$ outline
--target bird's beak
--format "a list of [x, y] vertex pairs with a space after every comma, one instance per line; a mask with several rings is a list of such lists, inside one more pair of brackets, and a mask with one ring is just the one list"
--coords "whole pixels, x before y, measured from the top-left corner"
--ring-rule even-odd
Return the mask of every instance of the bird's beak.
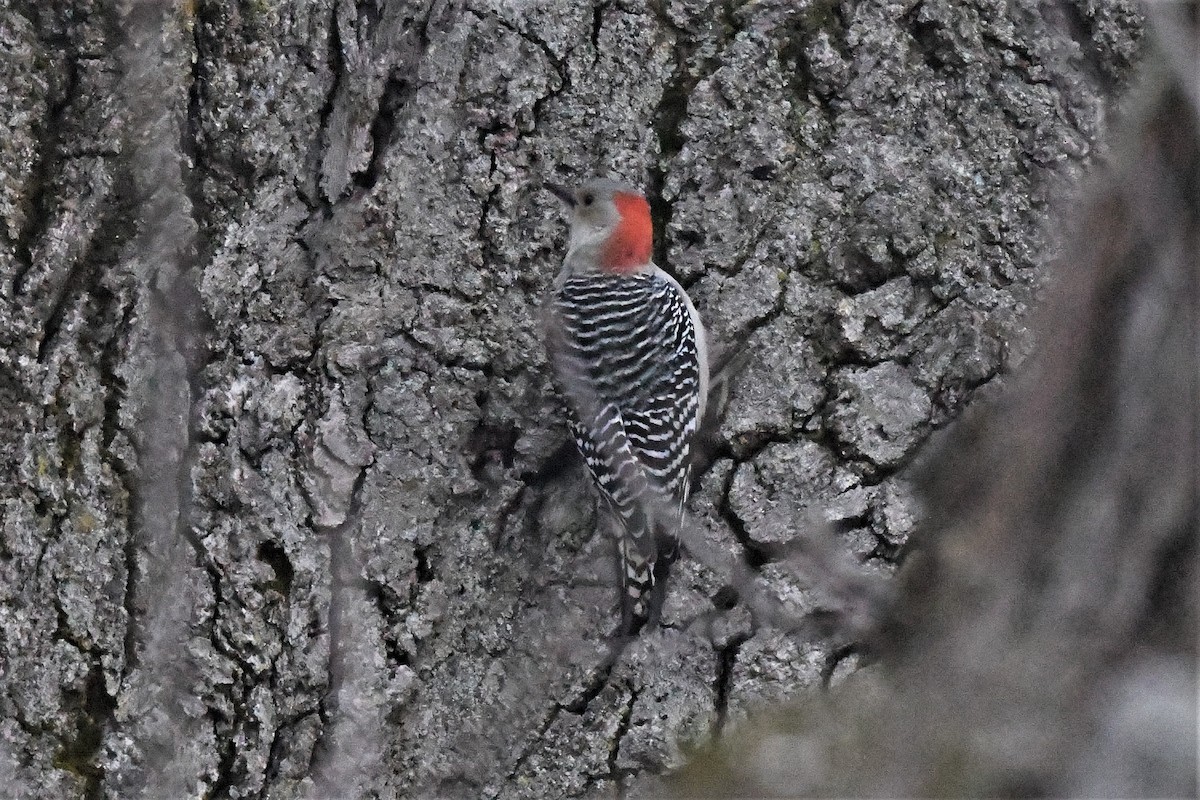
[[574, 192], [566, 187], [552, 182], [545, 182], [543, 187], [563, 201], [569, 207], [574, 207], [576, 203]]

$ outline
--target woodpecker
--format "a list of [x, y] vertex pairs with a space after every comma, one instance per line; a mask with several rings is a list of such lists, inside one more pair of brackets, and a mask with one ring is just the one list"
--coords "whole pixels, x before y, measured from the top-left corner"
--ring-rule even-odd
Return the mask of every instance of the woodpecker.
[[705, 411], [709, 380], [705, 330], [693, 304], [679, 283], [652, 262], [653, 227], [648, 202], [637, 190], [609, 179], [594, 179], [576, 188], [545, 184], [567, 207], [571, 218], [568, 251], [548, 302], [548, 351], [572, 434], [612, 520], [621, 565], [623, 626], [633, 634], [650, 618], [656, 565], [660, 552], [674, 554], [689, 486], [692, 441]]

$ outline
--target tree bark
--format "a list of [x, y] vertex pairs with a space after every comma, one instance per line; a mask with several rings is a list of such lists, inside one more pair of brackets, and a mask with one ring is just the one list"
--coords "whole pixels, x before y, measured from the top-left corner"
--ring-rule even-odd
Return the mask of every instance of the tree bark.
[[923, 480], [929, 513], [916, 535], [898, 595], [874, 640], [879, 663], [851, 678], [829, 697], [800, 702], [696, 761], [676, 779], [685, 796], [968, 796], [1195, 797], [1197, 793], [1197, 565], [1200, 522], [1200, 387], [1200, 84], [1194, 65], [1200, 38], [1193, 7], [1155, 8], [1158, 47], [1128, 108], [1119, 145], [1105, 173], [1090, 182], [1039, 317], [1038, 350], [1015, 384], [988, 404], [977, 404], [940, 448]]
[[[1059, 238], [1045, 220], [1095, 157], [1140, 46], [1141, 14], [1132, 2], [812, 2], [500, 2], [80, 3], [0, 6], [0, 103], [7, 121], [0, 143], [0, 468], [8, 479], [0, 489], [0, 775], [15, 797], [563, 796], [656, 789], [656, 777], [752, 708], [815, 691], [859, 664], [852, 636], [782, 631], [751, 611], [751, 590], [779, 595], [797, 620], [820, 619], [831, 604], [825, 576], [792, 574], [782, 550], [805, 535], [834, 543], [869, 574], [890, 575], [920, 514], [908, 474], [932, 433], [1023, 361], [1032, 343], [1025, 322]], [[747, 561], [753, 588], [685, 552], [673, 570], [662, 621], [632, 642], [618, 642], [614, 560], [581, 466], [561, 456], [565, 433], [540, 348], [540, 303], [564, 253], [565, 224], [541, 180], [568, 182], [596, 174], [614, 174], [646, 188], [657, 226], [655, 260], [689, 287], [717, 349], [747, 348], [692, 504], [695, 548]], [[980, 570], [1004, 558], [979, 544]]]

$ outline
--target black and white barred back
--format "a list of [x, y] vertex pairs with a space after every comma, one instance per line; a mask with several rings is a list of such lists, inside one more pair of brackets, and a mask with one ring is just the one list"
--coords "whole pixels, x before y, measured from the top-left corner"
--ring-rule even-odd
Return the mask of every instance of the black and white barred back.
[[553, 312], [558, 328], [552, 353], [573, 436], [605, 500], [617, 521], [618, 546], [623, 566], [623, 609], [627, 624], [638, 626], [648, 618], [659, 539], [675, 544], [680, 518], [665, 520], [657, 511], [666, 497], [681, 507], [689, 488], [691, 443], [699, 423], [701, 385], [699, 344], [688, 302], [679, 288], [655, 270], [626, 276], [588, 275], [567, 278], [553, 297]]

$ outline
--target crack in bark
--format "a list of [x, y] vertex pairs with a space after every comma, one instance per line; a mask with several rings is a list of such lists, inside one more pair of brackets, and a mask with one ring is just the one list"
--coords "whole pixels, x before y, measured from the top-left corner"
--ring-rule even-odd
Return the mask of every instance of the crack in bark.
[[592, 46], [594, 55], [592, 66], [594, 67], [599, 63], [600, 51], [600, 36], [603, 24], [603, 14], [609, 10], [611, 6], [611, 2], [599, 2], [592, 6], [592, 15], [590, 37], [590, 42]]
[[[506, 778], [510, 781], [516, 780], [519, 772], [544, 738], [547, 732], [563, 711], [580, 717], [587, 712], [592, 701], [598, 697], [608, 685], [614, 668], [627, 647], [635, 637], [614, 634], [607, 643], [608, 651], [587, 678], [580, 692], [566, 702], [557, 701], [551, 706], [546, 718], [540, 728], [522, 750]], [[636, 688], [629, 703], [629, 714], [638, 695]], [[619, 739], [624, 736], [624, 732], [620, 732], [613, 743], [613, 747], [619, 747]], [[612, 755], [615, 764], [615, 750]]]
[[[282, 748], [283, 734], [295, 729], [305, 720], [318, 714], [317, 709], [309, 709], [301, 712], [281, 722], [274, 730], [269, 748], [263, 784], [258, 796], [260, 800], [266, 800], [273, 788], [273, 780], [279, 776], [279, 769], [282, 757]], [[276, 687], [272, 686], [273, 694]]]
[[334, 0], [330, 5], [329, 18], [329, 34], [326, 46], [326, 66], [331, 76], [331, 82], [324, 102], [318, 113], [318, 133], [313, 155], [313, 167], [315, 190], [319, 200], [318, 207], [323, 218], [327, 219], [331, 217], [333, 208], [340, 198], [332, 198], [327, 195], [324, 185], [323, 155], [330, 149], [329, 132], [329, 123], [335, 108], [340, 87], [345, 76], [345, 64], [338, 15], [338, 1]]
[[[67, 129], [66, 116], [79, 91], [79, 68], [76, 58], [65, 57], [66, 83], [59, 98], [49, 106], [44, 127], [35, 138], [40, 143], [27, 185], [30, 189], [23, 222], [15, 243], [14, 252], [17, 257], [17, 267], [9, 288], [9, 297], [16, 298], [24, 292], [24, 282], [34, 265], [33, 248], [37, 239], [45, 233], [55, 195], [53, 181], [55, 167], [61, 160], [62, 135]], [[46, 39], [39, 30], [40, 38]], [[64, 48], [67, 42], [60, 42]]]
[[[743, 324], [730, 338], [735, 342], [747, 341], [751, 336], [780, 318], [785, 310], [786, 298], [792, 272], [788, 271], [781, 271], [778, 291], [772, 305], [763, 312], [760, 316], [752, 317]], [[759, 240], [761, 239], [756, 237], [755, 244], [751, 246], [751, 255]]]
[[333, 177], [325, 174], [325, 159], [333, 149], [348, 147], [348, 142], [332, 142], [330, 121], [339, 109], [358, 100], [344, 89], [356, 80], [346, 60], [343, 36], [354, 33], [361, 48], [370, 48], [375, 59], [384, 58], [375, 40], [380, 26], [389, 33], [392, 26], [384, 24], [384, 15], [399, 14], [394, 5], [383, 6], [382, 12], [371, 4], [359, 2], [355, 5], [357, 25], [351, 24], [352, 31], [342, 31], [339, 21], [339, 5], [335, 2], [331, 8], [330, 34], [326, 62], [333, 79], [321, 112], [315, 153], [317, 192], [328, 212], [345, 202], [360, 198], [374, 188], [383, 173], [384, 158], [394, 142], [399, 113], [415, 96], [418, 88], [417, 69], [429, 46], [428, 26], [435, 7], [430, 5], [419, 27], [413, 27], [417, 17], [405, 16], [401, 23], [400, 42], [386, 41], [385, 46], [406, 49], [390, 67], [375, 101], [375, 111], [368, 128], [370, 151], [364, 168], [346, 172], [343, 187], [334, 198], [323, 185]]
[[522, 749], [506, 777], [510, 783], [516, 780], [521, 769], [532, 755], [538, 745], [544, 738], [546, 733], [556, 720], [564, 709], [562, 705], [556, 703], [551, 708], [535, 733]]
[[613, 670], [632, 638], [625, 636], [615, 636], [610, 638], [608, 646], [610, 650], [593, 670], [580, 691], [574, 698], [565, 703], [555, 704], [561, 709], [576, 715], [581, 715], [587, 711], [590, 704], [607, 686]]
[[[778, 561], [777, 554], [773, 553], [770, 548], [753, 540], [750, 536], [746, 524], [732, 507], [730, 495], [738, 469], [745, 463], [749, 463], [754, 459], [752, 455], [743, 460], [735, 460], [723, 487], [717, 506], [718, 516], [735, 536], [743, 552], [746, 565], [755, 573], [759, 573], [764, 565]], [[738, 587], [732, 586], [730, 588], [737, 596], [741, 594]], [[782, 441], [791, 441], [789, 438]]]
[[122, 558], [127, 573], [121, 602], [126, 615], [126, 627], [123, 645], [123, 667], [120, 674], [120, 685], [124, 685], [136, 664], [136, 586], [139, 575], [137, 556], [137, 541], [133, 528], [136, 511], [139, 507], [137, 465], [135, 455], [132, 463], [126, 463], [126, 455], [117, 450], [117, 436], [125, 437], [124, 446], [132, 449], [132, 440], [120, 421], [121, 402], [129, 396], [129, 388], [120, 377], [118, 368], [121, 356], [120, 345], [129, 342], [133, 335], [134, 302], [125, 297], [125, 303], [120, 309], [111, 337], [102, 351], [99, 367], [104, 385], [110, 389], [105, 395], [101, 431], [100, 453], [117, 477], [118, 487], [125, 492], [120, 506], [128, 525], [123, 537]]
[[[233, 718], [228, 720], [218, 720], [214, 717], [219, 713], [210, 707], [207, 714], [214, 722], [214, 739], [218, 742], [224, 741], [224, 746], [220, 748], [220, 754], [216, 768], [216, 777], [205, 796], [207, 800], [215, 800], [221, 797], [233, 797], [232, 789], [237, 782], [249, 777], [244, 758], [239, 768], [239, 755], [237, 729], [246, 725], [247, 721], [253, 719], [250, 706], [251, 685], [247, 684], [243, 686], [240, 702], [233, 700], [234, 712]], [[230, 730], [227, 736], [221, 737], [217, 726], [223, 721], [229, 725]]]
[[545, 101], [553, 98], [570, 87], [569, 71], [566, 64], [566, 58], [556, 55], [548, 42], [529, 30], [523, 30], [515, 24], [498, 13], [490, 10], [479, 10], [471, 8], [468, 11], [481, 20], [491, 17], [502, 27], [539, 48], [555, 70], [560, 82], [559, 90], [553, 90], [547, 95], [534, 101], [535, 107], [539, 101]]
[[740, 633], [732, 638], [727, 644], [717, 650], [718, 656], [718, 667], [714, 685], [714, 710], [717, 717], [713, 727], [713, 738], [719, 738], [725, 728], [732, 685], [732, 677], [741, 646], [751, 638], [752, 634]]
[[[136, 227], [131, 221], [133, 209], [128, 207], [123, 196], [115, 192], [109, 195], [99, 223], [88, 239], [82, 252], [75, 256], [61, 281], [53, 287], [54, 298], [44, 318], [38, 326], [40, 333], [36, 350], [36, 358], [39, 363], [48, 364], [52, 347], [56, 342], [65, 318], [75, 303], [100, 294], [109, 294], [101, 285], [101, 279], [110, 255], [109, 250], [114, 240]], [[40, 309], [40, 303], [34, 307]]]
[[[241, 655], [234, 643], [227, 640], [220, 624], [222, 608], [233, 603], [245, 608], [237, 598], [226, 599], [222, 590], [221, 571], [210, 559], [205, 559], [204, 566], [213, 590], [212, 618], [209, 624], [208, 639], [214, 650], [237, 667], [232, 684], [221, 690], [232, 708], [232, 716], [227, 716], [212, 705], [207, 705], [205, 717], [211, 720], [214, 740], [219, 743], [225, 741], [225, 746], [220, 748], [216, 775], [205, 796], [210, 800], [222, 796], [232, 796], [231, 788], [246, 775], [244, 761], [239, 774], [235, 772], [238, 764], [238, 729], [248, 727], [256, 719], [250, 709], [250, 695], [254, 686], [252, 678], [263, 674]], [[242, 685], [240, 701], [234, 694], [239, 681]], [[197, 540], [197, 546], [203, 547]]]
[[88, 800], [101, 800], [105, 795], [103, 790], [104, 768], [96, 763], [103, 741], [104, 731], [116, 708], [116, 699], [106, 692], [103, 668], [98, 661], [93, 663], [88, 672], [83, 689], [77, 693], [68, 691], [68, 695], [77, 694], [76, 725], [73, 738], [66, 739], [55, 753], [52, 762], [56, 768], [70, 771], [82, 777], [84, 782], [82, 796]]
[[668, 30], [674, 38], [673, 51], [675, 67], [663, 90], [651, 120], [651, 127], [659, 144], [660, 155], [648, 168], [647, 199], [650, 205], [654, 229], [662, 232], [654, 244], [654, 262], [662, 268], [672, 273], [668, 240], [674, 205], [664, 194], [669, 162], [681, 151], [686, 140], [682, 130], [691, 96], [697, 85], [712, 75], [720, 68], [725, 49], [737, 33], [733, 21], [734, 3], [725, 1], [721, 6], [722, 22], [722, 35], [718, 37], [712, 56], [691, 67], [687, 64], [700, 47], [687, 32], [674, 24], [665, 8], [656, 6], [653, 10], [664, 30]]
[[[481, 247], [481, 257], [484, 265], [497, 261], [496, 254], [496, 247], [487, 228], [487, 220], [501, 189], [500, 184], [494, 184], [482, 202], [476, 234], [476, 238]], [[490, 182], [497, 168], [497, 156], [493, 150], [490, 154], [490, 162], [488, 176]], [[483, 147], [485, 132], [481, 128], [479, 145]]]
[[[395, 636], [389, 635], [389, 628], [394, 605], [401, 602], [401, 598], [395, 597], [387, 584], [365, 578], [363, 582], [367, 597], [375, 607], [384, 623], [382, 642], [386, 658], [398, 666], [414, 666], [418, 654], [401, 646]], [[421, 560], [425, 557], [423, 553], [417, 553], [418, 579], [411, 588], [408, 597], [404, 601], [408, 607], [413, 607], [420, 593], [419, 586], [422, 582], [426, 582], [431, 578], [421, 575]], [[414, 645], [419, 644], [414, 636]], [[427, 563], [424, 569], [428, 570]]]
[[392, 143], [396, 126], [398, 112], [408, 104], [416, 93], [416, 85], [400, 74], [403, 65], [397, 65], [389, 73], [385, 81], [378, 104], [376, 114], [371, 124], [369, 134], [372, 144], [372, 151], [366, 168], [351, 175], [351, 179], [362, 191], [369, 191], [374, 188], [382, 172], [383, 159]]
[[621, 743], [631, 728], [633, 710], [640, 695], [640, 691], [634, 687], [630, 693], [628, 701], [625, 705], [618, 720], [617, 727], [610, 742], [606, 762], [608, 769], [608, 777], [615, 782], [617, 797], [622, 799], [626, 797], [625, 789], [620, 782], [621, 778], [631, 774], [631, 770], [622, 770], [618, 768], [617, 763], [619, 759]]

